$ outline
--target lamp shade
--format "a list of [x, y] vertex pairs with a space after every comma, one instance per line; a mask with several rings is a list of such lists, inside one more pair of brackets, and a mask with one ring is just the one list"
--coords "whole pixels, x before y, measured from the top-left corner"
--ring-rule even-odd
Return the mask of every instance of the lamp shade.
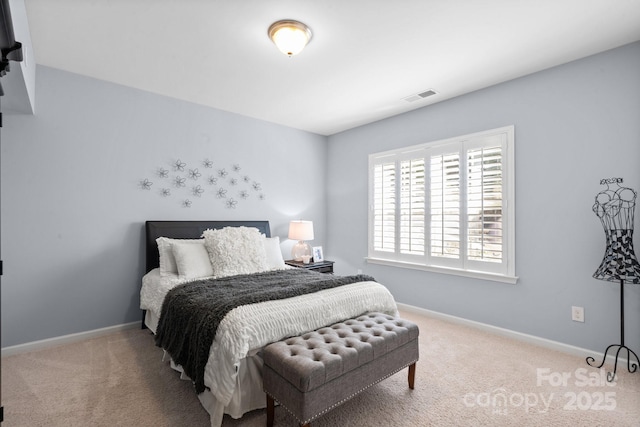
[[294, 240], [303, 241], [310, 240], [314, 239], [313, 221], [295, 220], [290, 222], [289, 229], [288, 238]]

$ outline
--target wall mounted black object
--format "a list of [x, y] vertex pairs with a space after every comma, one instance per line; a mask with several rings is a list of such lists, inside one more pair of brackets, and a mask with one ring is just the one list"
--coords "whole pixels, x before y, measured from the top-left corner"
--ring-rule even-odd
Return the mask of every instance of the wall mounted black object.
[[[14, 30], [11, 15], [9, 4], [9, 0], [0, 0], [0, 50], [1, 54], [0, 63], [0, 78], [10, 71], [10, 65], [9, 61], [15, 61], [19, 62], [23, 60], [22, 46], [21, 43], [15, 40]], [[0, 83], [0, 97], [4, 94]]]

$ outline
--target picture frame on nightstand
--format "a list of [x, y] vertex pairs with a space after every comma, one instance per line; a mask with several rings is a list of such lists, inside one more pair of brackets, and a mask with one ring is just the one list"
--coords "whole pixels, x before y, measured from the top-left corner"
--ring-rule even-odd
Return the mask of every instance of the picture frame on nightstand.
[[322, 246], [317, 246], [312, 248], [313, 258], [313, 262], [315, 263], [324, 261], [323, 250]]

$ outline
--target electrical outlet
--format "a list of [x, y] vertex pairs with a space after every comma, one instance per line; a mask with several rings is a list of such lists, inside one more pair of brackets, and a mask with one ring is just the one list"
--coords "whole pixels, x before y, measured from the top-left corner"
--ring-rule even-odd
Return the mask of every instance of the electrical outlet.
[[572, 320], [578, 322], [583, 322], [585, 321], [584, 316], [584, 308], [582, 307], [572, 306], [571, 309], [572, 316]]
[[362, 270], [361, 269], [357, 269], [357, 274], [362, 274]]

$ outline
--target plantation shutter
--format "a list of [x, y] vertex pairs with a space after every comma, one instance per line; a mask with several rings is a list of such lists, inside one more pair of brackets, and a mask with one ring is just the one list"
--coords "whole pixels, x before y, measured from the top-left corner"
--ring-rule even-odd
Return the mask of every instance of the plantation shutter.
[[369, 233], [369, 261], [446, 272], [457, 270], [474, 277], [494, 278], [499, 275], [511, 282], [514, 278], [514, 247], [513, 126], [461, 137], [369, 155], [369, 188], [370, 192]]
[[376, 251], [391, 252], [395, 252], [395, 234], [396, 212], [396, 170], [395, 161], [378, 163], [374, 165], [373, 169], [373, 249]]
[[425, 169], [425, 158], [413, 158], [415, 159], [404, 160], [400, 162], [400, 172], [401, 176], [400, 189], [400, 253], [408, 255], [424, 255], [425, 251], [425, 186], [426, 182]]
[[499, 145], [485, 148], [472, 149], [467, 152], [468, 175], [467, 180], [467, 231], [468, 259], [477, 261], [494, 262], [501, 262], [503, 258], [503, 188], [502, 149]]
[[460, 214], [461, 210], [460, 201], [460, 157], [459, 152], [447, 153], [430, 156], [430, 240], [431, 246], [430, 251], [431, 257], [460, 259], [460, 237], [461, 233]]

